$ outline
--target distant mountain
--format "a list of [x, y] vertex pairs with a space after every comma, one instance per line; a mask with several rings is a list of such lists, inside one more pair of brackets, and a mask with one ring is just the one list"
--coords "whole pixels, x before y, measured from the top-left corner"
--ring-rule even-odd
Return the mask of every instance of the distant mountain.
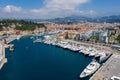
[[114, 23], [120, 23], [120, 15], [111, 15], [113, 16], [108, 16], [102, 17], [98, 19], [99, 21], [97, 22], [101, 22]]
[[58, 18], [45, 20], [43, 21], [50, 22], [51, 22], [59, 24], [75, 24], [80, 22], [84, 22], [88, 21], [89, 22], [93, 22], [95, 20], [93, 19], [88, 17], [80, 16], [67, 16], [69, 17], [62, 18]]
[[51, 22], [59, 24], [74, 24], [82, 22], [96, 22], [101, 23], [105, 22], [110, 23], [120, 23], [120, 15], [118, 15], [106, 16], [97, 18], [93, 18], [82, 16], [76, 16], [72, 15], [74, 16], [70, 16], [62, 18], [48, 19], [44, 20], [36, 19], [31, 21], [38, 22]]

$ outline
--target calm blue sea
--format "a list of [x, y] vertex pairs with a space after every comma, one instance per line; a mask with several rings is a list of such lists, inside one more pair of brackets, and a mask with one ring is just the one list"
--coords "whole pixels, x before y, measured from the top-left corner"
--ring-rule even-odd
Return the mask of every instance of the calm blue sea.
[[14, 48], [15, 48], [14, 52], [9, 52], [8, 48], [7, 50], [6, 48], [6, 56], [8, 59], [8, 63], [4, 65], [4, 66], [0, 72], [0, 80], [89, 80], [89, 77], [82, 79], [79, 78], [79, 75], [83, 70], [92, 60], [92, 58], [84, 56], [82, 53], [78, 53], [74, 52], [68, 50], [53, 46], [44, 44], [42, 43], [33, 43], [33, 39], [30, 39], [29, 35], [28, 37], [24, 37], [19, 40], [16, 40], [12, 42], [14, 44]]

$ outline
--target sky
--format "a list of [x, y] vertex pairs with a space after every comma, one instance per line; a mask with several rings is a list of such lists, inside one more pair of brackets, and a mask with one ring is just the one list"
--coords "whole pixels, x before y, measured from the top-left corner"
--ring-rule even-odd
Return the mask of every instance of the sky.
[[0, 0], [0, 18], [4, 18], [21, 19], [49, 19], [53, 18], [64, 17], [74, 15], [85, 16], [94, 17], [103, 16], [116, 15], [120, 15], [120, 0]]

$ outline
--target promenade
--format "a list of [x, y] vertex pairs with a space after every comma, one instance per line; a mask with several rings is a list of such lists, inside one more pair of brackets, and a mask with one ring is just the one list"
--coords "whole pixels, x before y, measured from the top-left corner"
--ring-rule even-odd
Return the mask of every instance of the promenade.
[[94, 44], [90, 43], [82, 42], [70, 40], [64, 40], [70, 42], [77, 44], [83, 45], [87, 47], [93, 47], [101, 50], [105, 50], [111, 52], [113, 52], [110, 47], [101, 45], [100, 44], [96, 44], [92, 43]]

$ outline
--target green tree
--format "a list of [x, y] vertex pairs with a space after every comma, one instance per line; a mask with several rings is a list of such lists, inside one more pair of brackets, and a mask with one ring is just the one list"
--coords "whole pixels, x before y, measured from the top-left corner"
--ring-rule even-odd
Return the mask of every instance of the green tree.
[[36, 29], [37, 26], [38, 28], [47, 27], [42, 23], [40, 23], [40, 24], [29, 21], [19, 20], [12, 20], [6, 19], [8, 20], [0, 20], [0, 30], [2, 30], [2, 26], [7, 27], [11, 27], [13, 23], [15, 25], [16, 25], [15, 29], [20, 30], [32, 30]]
[[120, 44], [120, 35], [118, 35], [116, 39], [116, 41], [117, 39]]
[[66, 32], [65, 37], [65, 39], [68, 39], [69, 38], [68, 33], [69, 32]]
[[92, 36], [89, 38], [89, 42], [90, 41], [98, 42], [99, 38], [99, 36]]

